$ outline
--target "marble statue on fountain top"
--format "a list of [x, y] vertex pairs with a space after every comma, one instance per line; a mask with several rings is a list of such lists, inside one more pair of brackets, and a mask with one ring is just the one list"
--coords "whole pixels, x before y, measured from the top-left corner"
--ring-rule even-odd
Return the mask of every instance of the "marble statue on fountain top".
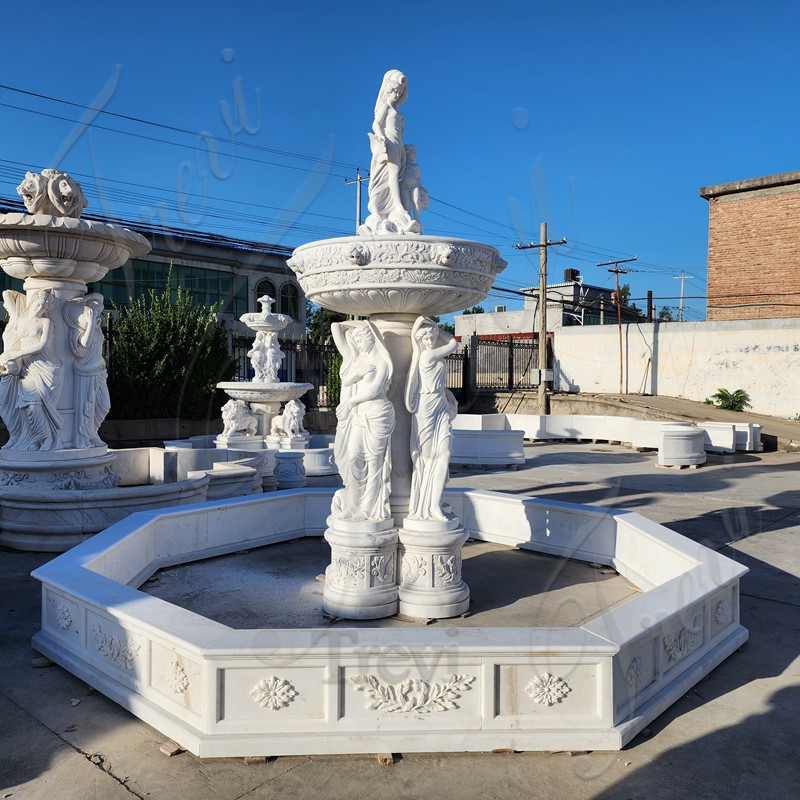
[[419, 209], [427, 207], [427, 193], [421, 185], [419, 168], [415, 160], [417, 151], [412, 145], [403, 145], [404, 119], [398, 108], [408, 97], [407, 79], [400, 70], [392, 69], [385, 74], [376, 102], [372, 130], [369, 134], [371, 153], [369, 189], [369, 216], [358, 232], [363, 235], [422, 234], [422, 226], [419, 220]]

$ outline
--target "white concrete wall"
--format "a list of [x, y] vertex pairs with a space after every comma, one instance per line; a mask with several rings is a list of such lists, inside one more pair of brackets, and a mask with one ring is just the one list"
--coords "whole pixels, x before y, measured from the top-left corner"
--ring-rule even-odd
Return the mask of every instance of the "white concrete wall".
[[[483, 335], [526, 333], [531, 335], [537, 329], [538, 323], [536, 316], [535, 308], [500, 312], [489, 312], [481, 314], [454, 315], [455, 334], [463, 340], [468, 340], [472, 334]], [[561, 327], [562, 323], [562, 309], [560, 304], [548, 304], [547, 311], [547, 330], [552, 331]]]
[[[794, 419], [800, 412], [800, 318], [785, 319], [641, 324], [623, 325], [623, 392], [670, 396], [702, 401], [720, 389], [745, 389], [751, 397], [752, 412]], [[555, 332], [555, 388], [560, 391], [615, 393], [619, 392], [619, 342], [617, 326], [565, 327]]]

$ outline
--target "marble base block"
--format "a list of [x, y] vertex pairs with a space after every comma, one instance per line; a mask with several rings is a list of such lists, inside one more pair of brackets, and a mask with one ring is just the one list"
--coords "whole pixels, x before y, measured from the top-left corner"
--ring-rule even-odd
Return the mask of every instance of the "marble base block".
[[302, 450], [307, 448], [309, 443], [310, 435], [300, 436], [294, 436], [271, 434], [265, 437], [265, 444], [268, 449], [279, 450]]
[[469, 587], [461, 579], [461, 549], [468, 536], [457, 517], [449, 513], [446, 521], [404, 519], [403, 526], [398, 532], [400, 544], [401, 572], [399, 591], [399, 612], [404, 615], [421, 619], [430, 618], [434, 619], [455, 617], [465, 613], [469, 609], [470, 595]]
[[274, 475], [278, 489], [290, 489], [303, 487], [307, 485], [307, 478], [304, 466], [304, 458], [303, 451], [276, 451]]
[[325, 538], [331, 546], [331, 563], [326, 569], [323, 607], [327, 614], [350, 619], [377, 619], [392, 616], [398, 611], [398, 589], [396, 581], [397, 565], [397, 532], [393, 520], [360, 522], [343, 521], [331, 516], [327, 520], [328, 528], [325, 533]]
[[215, 447], [221, 449], [250, 450], [260, 450], [264, 448], [264, 441], [263, 437], [250, 435], [233, 434], [228, 436], [222, 435], [218, 436], [214, 441]]

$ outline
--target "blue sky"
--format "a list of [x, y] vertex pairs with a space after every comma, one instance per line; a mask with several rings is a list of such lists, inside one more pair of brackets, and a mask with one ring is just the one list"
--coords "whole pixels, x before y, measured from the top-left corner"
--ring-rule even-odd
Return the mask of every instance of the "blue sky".
[[[515, 290], [536, 283], [536, 251], [517, 252], [512, 244], [537, 239], [541, 219], [548, 222], [550, 239], [568, 238], [568, 246], [550, 249], [550, 274], [555, 281], [567, 267], [580, 269], [588, 283], [610, 285], [612, 277], [595, 262], [638, 255], [627, 280], [636, 299], [652, 288], [658, 305], [677, 306], [681, 271], [686, 270], [687, 319], [703, 317], [706, 283], [708, 208], [697, 192], [702, 186], [798, 169], [799, 6], [775, 2], [494, 2], [279, 2], [142, 2], [117, 6], [88, 0], [78, 5], [60, 3], [18, 4], [4, 11], [4, 65], [0, 93], [0, 195], [12, 198], [25, 169], [57, 166], [79, 176], [94, 210], [133, 219], [161, 218], [173, 225], [290, 246], [354, 231], [355, 191], [343, 179], [369, 167], [368, 138], [375, 98], [384, 71], [395, 67], [407, 73], [406, 142], [416, 144], [423, 182], [433, 199], [423, 219], [425, 232], [480, 240], [497, 246], [510, 263], [497, 285]], [[177, 128], [187, 133], [99, 113], [81, 128], [82, 108], [23, 94], [12, 88]], [[521, 307], [522, 298], [493, 291], [483, 306]], [[222, 137], [215, 160], [200, 132]]]

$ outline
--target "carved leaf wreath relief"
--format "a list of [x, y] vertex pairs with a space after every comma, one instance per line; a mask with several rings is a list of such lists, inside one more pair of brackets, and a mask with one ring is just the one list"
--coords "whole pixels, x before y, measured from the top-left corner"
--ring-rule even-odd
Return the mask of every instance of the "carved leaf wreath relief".
[[679, 632], [677, 638], [670, 635], [665, 636], [663, 644], [668, 657], [668, 662], [677, 662], [698, 646], [701, 636], [703, 628], [703, 617], [701, 613], [695, 617], [691, 627], [684, 628]]
[[95, 623], [91, 630], [95, 637], [95, 647], [99, 653], [117, 666], [132, 671], [134, 660], [141, 648], [139, 644], [133, 641], [128, 642], [121, 639], [115, 634], [108, 634], [103, 631], [99, 623]]
[[366, 709], [377, 710], [385, 713], [410, 712], [426, 714], [445, 711], [459, 707], [456, 702], [475, 680], [474, 676], [453, 674], [442, 683], [431, 683], [417, 679], [409, 679], [397, 684], [382, 685], [375, 676], [351, 676], [350, 681], [357, 690], [366, 693], [368, 700]]

